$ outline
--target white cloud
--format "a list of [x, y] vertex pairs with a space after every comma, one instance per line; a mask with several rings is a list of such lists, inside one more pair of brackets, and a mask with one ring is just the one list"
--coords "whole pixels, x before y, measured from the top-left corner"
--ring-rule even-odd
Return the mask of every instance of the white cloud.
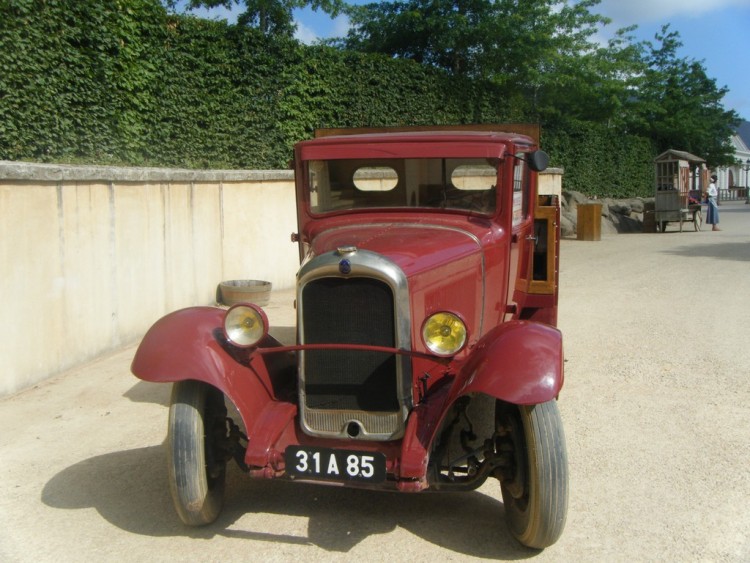
[[305, 44], [310, 45], [314, 43], [319, 40], [319, 38], [315, 31], [298, 20], [295, 21], [297, 27], [294, 36], [297, 40]]
[[667, 20], [677, 17], [697, 17], [731, 7], [750, 7], [750, 0], [603, 0], [600, 4], [590, 11], [612, 18], [615, 26], [620, 27], [635, 24], [642, 24]]
[[342, 37], [346, 36], [351, 26], [350, 20], [346, 15], [341, 15], [332, 20], [332, 24], [331, 37]]
[[302, 21], [299, 18], [295, 20], [297, 27], [295, 34], [295, 38], [301, 42], [308, 45], [314, 44], [322, 39], [345, 36], [350, 28], [350, 22], [348, 17], [341, 15], [332, 20], [322, 20], [323, 29], [319, 30], [307, 25]]

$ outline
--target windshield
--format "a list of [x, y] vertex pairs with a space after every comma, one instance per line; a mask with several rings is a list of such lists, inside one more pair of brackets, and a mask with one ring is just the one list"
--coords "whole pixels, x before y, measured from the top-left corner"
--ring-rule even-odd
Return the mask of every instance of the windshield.
[[440, 158], [422, 158], [418, 159], [351, 159], [316, 161], [309, 161], [308, 166], [311, 212], [318, 213], [349, 209], [374, 208], [433, 208], [467, 210], [484, 214], [492, 214], [495, 210], [498, 159]]

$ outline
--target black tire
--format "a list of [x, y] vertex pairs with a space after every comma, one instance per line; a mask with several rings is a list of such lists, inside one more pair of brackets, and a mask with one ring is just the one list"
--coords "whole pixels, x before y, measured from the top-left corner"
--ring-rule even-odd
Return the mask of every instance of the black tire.
[[556, 543], [565, 526], [568, 502], [568, 473], [567, 454], [562, 423], [556, 400], [530, 406], [518, 406], [498, 401], [497, 412], [498, 426], [508, 431], [512, 446], [512, 461], [509, 473], [500, 481], [508, 528], [521, 544], [534, 548], [541, 549]]
[[191, 526], [201, 526], [214, 522], [222, 510], [226, 473], [226, 461], [216, 445], [222, 434], [226, 432], [226, 410], [222, 393], [205, 383], [194, 381], [181, 381], [173, 385], [169, 414], [168, 435], [168, 469], [170, 490], [176, 511], [183, 522]]

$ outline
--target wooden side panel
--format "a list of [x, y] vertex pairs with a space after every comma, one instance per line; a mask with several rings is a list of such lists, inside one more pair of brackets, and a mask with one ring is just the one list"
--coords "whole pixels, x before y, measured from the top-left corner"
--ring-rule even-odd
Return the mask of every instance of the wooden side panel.
[[559, 244], [559, 208], [554, 200], [556, 196], [540, 196], [535, 212], [535, 235], [537, 239], [533, 259], [530, 265], [529, 286], [529, 293], [538, 294], [555, 294], [557, 285]]

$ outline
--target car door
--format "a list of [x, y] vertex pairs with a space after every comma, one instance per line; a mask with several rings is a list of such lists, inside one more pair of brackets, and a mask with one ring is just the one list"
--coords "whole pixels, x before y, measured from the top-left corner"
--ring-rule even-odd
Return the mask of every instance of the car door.
[[506, 321], [517, 317], [523, 308], [529, 284], [530, 263], [533, 258], [535, 237], [532, 201], [533, 197], [529, 169], [524, 158], [524, 154], [519, 152], [515, 155], [513, 167], [512, 186], [511, 243], [508, 291], [508, 307], [506, 311]]

